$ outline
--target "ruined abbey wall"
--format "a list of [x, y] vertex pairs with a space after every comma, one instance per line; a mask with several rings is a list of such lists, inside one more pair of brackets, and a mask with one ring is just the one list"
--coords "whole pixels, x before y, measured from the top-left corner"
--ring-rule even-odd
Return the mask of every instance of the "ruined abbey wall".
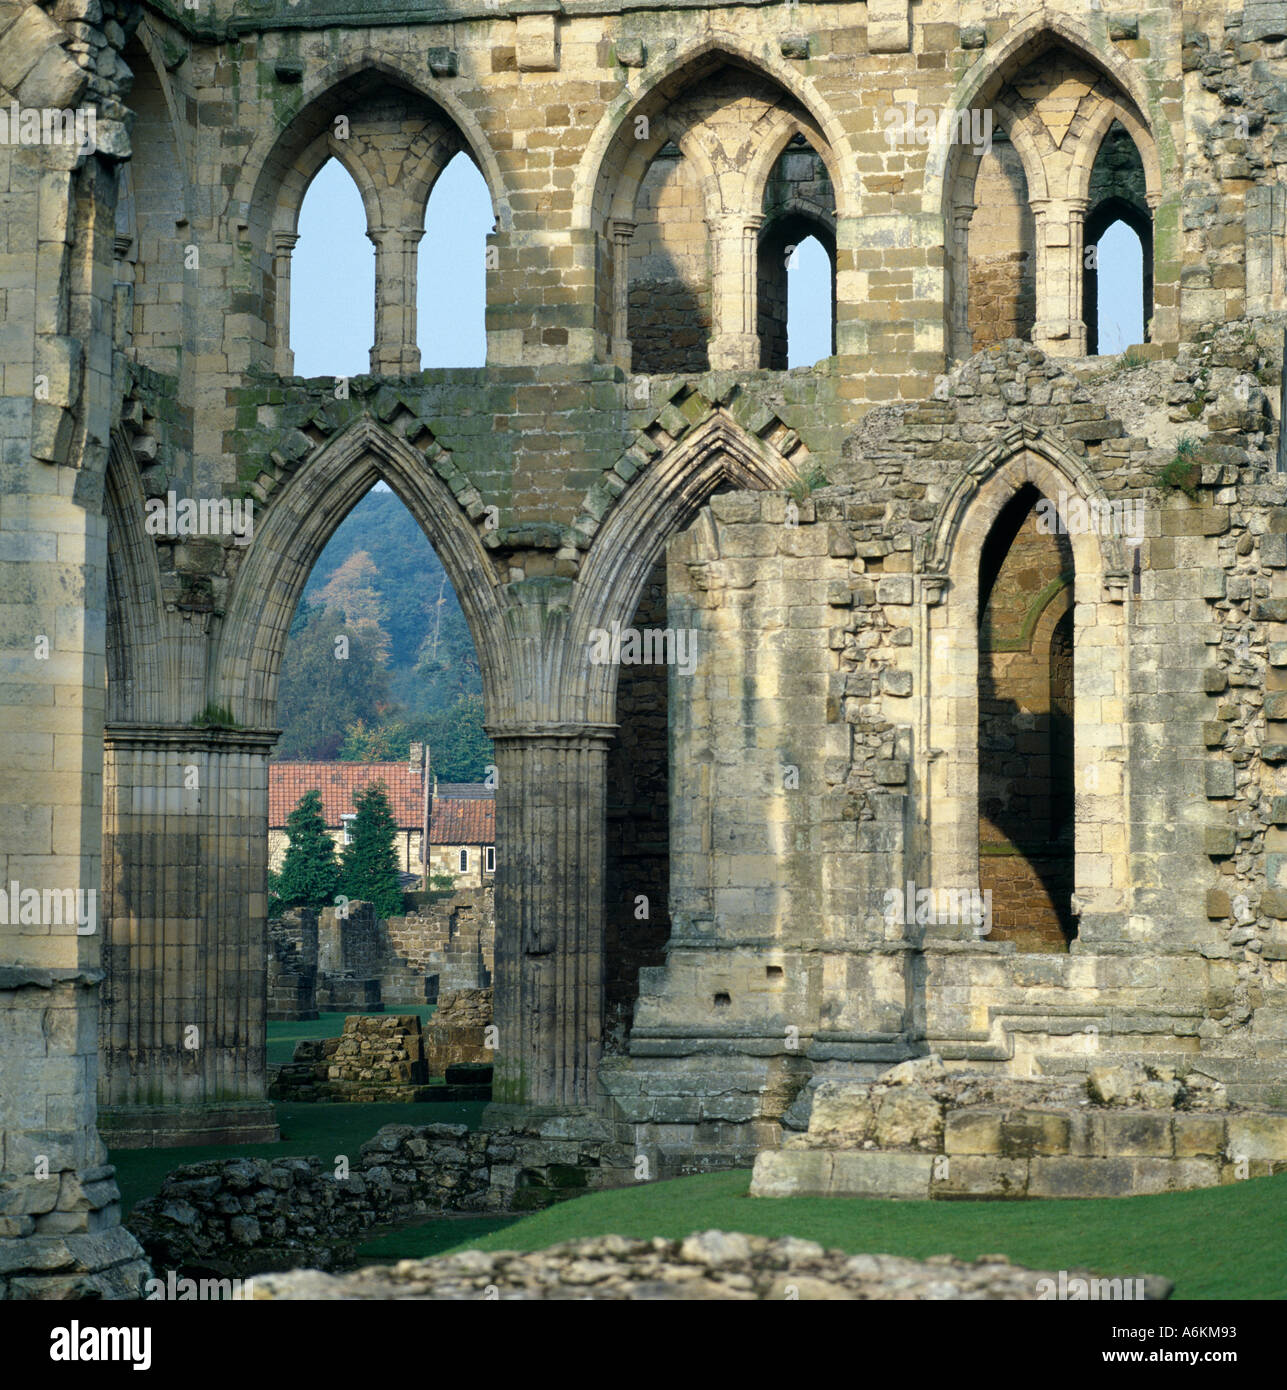
[[[442, 17], [384, 0], [216, 1], [194, 13], [161, 0], [0, 3], [0, 106], [94, 111], [95, 146], [0, 144], [3, 251], [0, 759], [13, 831], [0, 852], [4, 883], [99, 893], [97, 926], [9, 917], [0, 967], [1, 1240], [12, 1279], [129, 1282], [137, 1253], [117, 1225], [96, 1127], [96, 1097], [116, 1132], [247, 1139], [276, 1133], [264, 1094], [266, 781], [282, 648], [306, 576], [341, 517], [381, 476], [402, 496], [440, 555], [474, 633], [497, 756], [496, 1126], [534, 1107], [616, 1125], [678, 1168], [767, 1145], [810, 1080], [923, 1052], [1011, 1071], [1084, 1067], [1088, 1055], [1183, 1056], [1250, 1101], [1281, 1095], [1286, 721], [1282, 488], [1274, 471], [1287, 292], [1287, 7], [1278, 0], [1146, 2], [1127, 15], [1060, 1], [1017, 8], [991, 0], [559, 10], [481, 3]], [[1072, 535], [1072, 943], [1022, 936], [1015, 884], [1009, 940], [886, 920], [884, 893], [904, 882], [971, 892], [980, 885], [980, 561], [1010, 496], [1026, 484], [1045, 497], [1146, 502], [1142, 545], [1093, 530]], [[329, 158], [341, 161], [363, 195], [377, 278], [370, 374], [348, 380], [296, 378], [289, 334], [292, 256], [306, 187]], [[492, 195], [484, 369], [420, 371], [416, 283], [425, 204], [443, 167], [465, 151]], [[1147, 239], [1145, 374], [1147, 401], [1093, 365], [1093, 251], [1111, 213]], [[631, 623], [663, 564], [668, 617], [703, 639], [693, 674], [666, 676], [668, 814], [659, 815], [661, 698], [655, 674], [587, 660], [594, 633]], [[834, 354], [813, 368], [784, 371], [781, 262], [806, 232], [834, 259]], [[148, 533], [145, 503], [168, 495], [254, 503], [254, 537]], [[637, 937], [622, 911], [640, 893], [668, 902]], [[1066, 655], [1040, 623], [1043, 659], [1066, 674]]]

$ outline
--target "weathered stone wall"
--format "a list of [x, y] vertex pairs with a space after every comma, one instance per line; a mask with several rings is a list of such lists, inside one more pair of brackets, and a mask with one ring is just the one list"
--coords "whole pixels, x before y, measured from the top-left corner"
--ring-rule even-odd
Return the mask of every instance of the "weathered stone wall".
[[289, 910], [270, 925], [269, 1016], [279, 1020], [316, 1016], [318, 1009], [421, 1005], [436, 1000], [440, 991], [485, 988], [490, 984], [494, 952], [495, 923], [492, 888], [461, 890], [445, 899], [424, 901], [413, 914], [385, 919], [377, 918], [370, 903], [351, 902], [343, 916], [337, 908]]
[[[263, 1097], [265, 760], [273, 743], [280, 654], [299, 594], [338, 517], [380, 476], [390, 478], [440, 551], [477, 639], [498, 766], [497, 1076], [509, 1102], [582, 1107], [596, 1103], [602, 1037], [606, 754], [616, 723], [612, 681], [581, 659], [590, 627], [627, 622], [666, 543], [719, 487], [769, 491], [768, 514], [716, 510], [732, 551], [707, 566], [748, 629], [718, 631], [717, 670], [672, 721], [715, 765], [676, 771], [674, 926], [664, 977], [641, 985], [634, 1056], [651, 1089], [618, 1066], [612, 1097], [684, 1142], [736, 1148], [815, 1064], [874, 1065], [930, 1036], [961, 1059], [1078, 1065], [1088, 1026], [1108, 1051], [1194, 1050], [1250, 1091], [1279, 1087], [1281, 969], [1278, 883], [1277, 763], [1274, 649], [1278, 646], [1277, 485], [1264, 479], [1272, 439], [1261, 386], [1277, 385], [1277, 342], [1240, 400], [1233, 367], [1200, 365], [1203, 328], [1285, 310], [1282, 0], [1181, 7], [1151, 0], [1126, 17], [1063, 0], [1000, 15], [992, 2], [837, 4], [804, 33], [784, 33], [778, 6], [527, 15], [482, 5], [438, 21], [380, 5], [346, 16], [285, 5], [150, 9], [72, 2], [0, 12], [1, 95], [38, 107], [94, 106], [98, 147], [16, 145], [0, 161], [5, 228], [4, 445], [5, 805], [23, 808], [2, 881], [106, 892], [102, 936], [7, 922], [4, 964], [72, 989], [78, 1025], [0, 1089], [35, 1108], [5, 1111], [4, 1182], [25, 1185], [29, 1136], [65, 1140], [68, 1168], [93, 1167], [94, 992], [107, 963], [104, 1093], [144, 1143], [274, 1133]], [[1176, 391], [1206, 449], [1192, 501], [1169, 488], [1150, 513], [1138, 584], [1126, 555], [1079, 551], [1074, 670], [1078, 951], [1017, 962], [999, 943], [887, 933], [871, 897], [910, 873], [958, 885], [978, 868], [971, 702], [977, 702], [975, 542], [1017, 468], [1106, 497], [1147, 495], [1178, 441], [1150, 425], [1130, 432], [1088, 392], [1020, 346], [963, 367], [938, 401], [939, 376], [970, 353], [970, 227], [983, 203], [969, 142], [940, 134], [889, 140], [895, 110], [951, 118], [959, 97], [1002, 114], [1032, 202], [1033, 341], [1064, 361], [1084, 350], [1084, 223], [1101, 136], [1119, 121], [1137, 144], [1154, 231], [1153, 355], [1186, 350]], [[377, 259], [371, 377], [295, 379], [288, 332], [291, 253], [304, 189], [331, 156], [361, 185]], [[821, 370], [763, 370], [756, 289], [764, 186], [797, 135], [826, 163], [836, 203], [836, 356]], [[496, 212], [487, 288], [488, 367], [419, 373], [415, 279], [425, 202], [445, 164], [464, 148], [485, 174]], [[148, 532], [144, 503], [167, 494], [255, 502], [254, 541]], [[677, 316], [630, 354], [631, 264], [652, 259]], [[649, 169], [669, 143], [688, 172], [666, 217], [651, 224]], [[786, 528], [785, 495], [816, 468], [847, 491], [817, 498]], [[654, 348], [677, 370], [714, 369], [693, 380], [648, 374]], [[895, 400], [912, 406], [894, 423], [871, 409]], [[130, 85], [137, 82], [137, 152], [130, 147]], [[769, 590], [811, 584], [789, 604]]]
[[[665, 969], [645, 971], [628, 1060], [604, 1073], [620, 1117], [677, 1148], [710, 1121], [782, 1114], [782, 1076], [837, 1073], [914, 1053], [919, 1028], [947, 1058], [1056, 1072], [1084, 1070], [1096, 1057], [1196, 1058], [1240, 1100], [1282, 1104], [1280, 1016], [1286, 983], [1283, 930], [1261, 873], [1272, 808], [1260, 792], [1264, 754], [1245, 731], [1274, 668], [1257, 659], [1274, 617], [1278, 485], [1265, 482], [1264, 341], [1232, 328], [1176, 365], [1173, 410], [1186, 419], [1189, 403], [1222, 427], [1197, 464], [1194, 499], [1156, 481], [1176, 451], [1132, 434], [1094, 402], [1094, 389], [1026, 347], [979, 355], [949, 379], [944, 401], [884, 417], [854, 443], [869, 481], [807, 498], [719, 496], [670, 556], [671, 621], [699, 628], [699, 668], [673, 726], [672, 934]], [[1074, 889], [1080, 935], [1072, 951], [1028, 957], [963, 925], [890, 921], [884, 896], [910, 882], [939, 889], [980, 885], [976, 608], [980, 550], [1006, 498], [1025, 481], [1056, 502], [1084, 466], [1106, 499], [1140, 504], [1139, 582], [1122, 533], [1134, 528], [1135, 512], [1058, 539], [1076, 552], [1072, 713], [1076, 802]], [[1008, 429], [1011, 443], [977, 465], [976, 478], [998, 480], [972, 536], [959, 568], [937, 569], [932, 525], [963, 460]], [[1033, 459], [1037, 424], [1066, 441], [1047, 469]], [[1036, 574], [1012, 593], [1042, 589]]]
[[633, 1156], [602, 1139], [571, 1140], [505, 1131], [469, 1132], [464, 1125], [385, 1126], [354, 1155], [301, 1158], [215, 1160], [177, 1168], [167, 1176], [157, 1195], [135, 1205], [128, 1223], [157, 1270], [208, 1271], [235, 1277], [303, 1265], [326, 1270], [349, 1255], [346, 1249], [376, 1227], [436, 1213], [533, 1210], [597, 1187], [621, 1185], [631, 1180]]
[[781, 1148], [757, 1157], [751, 1190], [752, 1196], [831, 1195], [955, 1199], [967, 1196], [1014, 1199], [1123, 1196], [1219, 1185], [1287, 1171], [1287, 1114], [1231, 1109], [1223, 1086], [1198, 1070], [1137, 1066], [1093, 1068], [1082, 1083], [1001, 1078], [946, 1071], [933, 1055], [900, 1065], [873, 1082], [823, 1082], [811, 1093], [807, 1133], [789, 1135]]
[[[450, 899], [427, 902], [406, 917], [390, 918], [385, 925], [390, 951], [401, 963], [398, 971], [386, 969], [382, 979], [383, 995], [390, 1004], [421, 1003], [427, 997], [418, 984], [421, 974], [428, 980], [430, 1001], [449, 991], [488, 988], [494, 967], [495, 917], [493, 888], [458, 890]], [[413, 999], [407, 996], [419, 989], [419, 998]]]

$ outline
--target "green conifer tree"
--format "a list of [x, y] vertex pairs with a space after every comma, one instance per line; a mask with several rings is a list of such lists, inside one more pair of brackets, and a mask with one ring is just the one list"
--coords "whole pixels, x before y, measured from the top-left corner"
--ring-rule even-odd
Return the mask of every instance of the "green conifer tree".
[[402, 913], [403, 898], [395, 840], [397, 829], [384, 784], [378, 781], [355, 794], [354, 801], [356, 816], [349, 824], [350, 842], [343, 848], [340, 891], [351, 899], [373, 902], [378, 916], [387, 917]]
[[280, 872], [274, 884], [276, 900], [284, 907], [298, 906], [316, 908], [331, 906], [339, 887], [340, 867], [336, 860], [334, 842], [326, 830], [320, 791], [315, 789], [305, 793], [288, 817], [286, 828], [289, 844]]

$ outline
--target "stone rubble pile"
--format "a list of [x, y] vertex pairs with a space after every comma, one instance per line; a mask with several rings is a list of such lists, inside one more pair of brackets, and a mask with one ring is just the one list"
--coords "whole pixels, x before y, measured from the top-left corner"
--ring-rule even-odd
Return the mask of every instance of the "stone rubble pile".
[[[631, 1239], [614, 1235], [568, 1242], [530, 1253], [465, 1251], [458, 1254], [363, 1269], [337, 1276], [314, 1271], [297, 1271], [258, 1278], [247, 1296], [262, 1300], [628, 1300], [651, 1301], [686, 1300], [782, 1301], [1035, 1300], [1059, 1296], [1060, 1277], [1012, 1265], [1003, 1255], [987, 1255], [971, 1263], [940, 1256], [921, 1261], [885, 1255], [851, 1255], [796, 1238], [774, 1239], [708, 1230], [681, 1240]], [[1133, 1280], [1094, 1280], [1085, 1296], [1166, 1299], [1173, 1285], [1154, 1275]]]

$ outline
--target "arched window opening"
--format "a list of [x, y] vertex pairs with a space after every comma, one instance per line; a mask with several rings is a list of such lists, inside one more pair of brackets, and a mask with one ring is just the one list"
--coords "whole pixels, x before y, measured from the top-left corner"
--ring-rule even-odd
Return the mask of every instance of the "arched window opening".
[[808, 237], [793, 249], [787, 260], [787, 367], [811, 366], [820, 360], [835, 353], [834, 266], [832, 257], [816, 237]]
[[777, 160], [766, 185], [763, 203], [764, 222], [759, 241], [757, 308], [761, 366], [778, 370], [812, 364], [835, 353], [835, 194], [822, 157], [797, 133]]
[[[479, 664], [469, 628], [439, 559], [411, 512], [387, 486], [378, 482], [342, 520], [314, 564], [290, 626], [281, 661], [276, 718], [283, 732], [269, 767], [268, 895], [270, 926], [269, 995], [277, 1020], [288, 1021], [307, 1008], [359, 1010], [426, 1005], [438, 979], [400, 947], [394, 920], [405, 912], [405, 892], [481, 886], [467, 881], [476, 851], [495, 840], [493, 793], [484, 780], [494, 752], [484, 730]], [[492, 944], [489, 904], [481, 900], [465, 929], [474, 950], [461, 950], [456, 988], [482, 988], [491, 984]], [[317, 917], [339, 895], [372, 908]], [[376, 786], [383, 788], [392, 825], [366, 802]], [[315, 819], [318, 812], [336, 854], [328, 867]], [[288, 857], [294, 836], [313, 853]], [[304, 798], [318, 793], [310, 825]], [[355, 982], [351, 962], [361, 958], [363, 969]]]
[[994, 126], [991, 144], [980, 157], [972, 200], [975, 208], [968, 227], [968, 325], [974, 352], [1012, 338], [1030, 341], [1036, 317], [1036, 227], [1030, 204], [1029, 186], [1019, 154], [1003, 129]]
[[427, 205], [424, 234], [418, 252], [417, 325], [422, 369], [484, 367], [487, 351], [485, 321], [487, 237], [495, 225], [489, 190], [474, 161], [464, 152], [455, 155], [437, 179]]
[[1117, 220], [1098, 240], [1087, 258], [1086, 281], [1088, 351], [1090, 355], [1119, 354], [1132, 345], [1146, 342], [1144, 275], [1144, 253], [1141, 239], [1124, 220]]
[[632, 370], [643, 373], [700, 373], [709, 369], [709, 338], [711, 326], [711, 270], [708, 232], [699, 177], [677, 145], [669, 141], [655, 154], [642, 181], [635, 204], [635, 229], [629, 244], [627, 336], [632, 348]]
[[1027, 484], [1004, 506], [983, 548], [979, 579], [979, 688], [978, 768], [980, 888], [991, 894], [991, 941], [1013, 941], [1019, 951], [1062, 951], [1077, 932], [1071, 909], [1074, 875], [1072, 550], [1066, 533], [1062, 534], [1050, 503]]
[[1089, 203], [1084, 228], [1083, 316], [1087, 330], [1087, 350], [1090, 355], [1117, 353], [1134, 344], [1150, 341], [1153, 310], [1153, 221], [1146, 195], [1146, 175], [1139, 151], [1125, 126], [1114, 120], [1098, 150], [1089, 180]]
[[356, 376], [370, 371], [370, 353], [375, 333], [375, 251], [367, 235], [367, 217], [358, 188], [339, 160], [329, 159], [308, 186], [299, 214], [298, 235], [290, 263], [290, 342], [294, 357], [293, 373], [300, 376]]
[[275, 756], [286, 760], [363, 761], [402, 760], [411, 743], [429, 738], [436, 776], [447, 782], [481, 780], [491, 747], [481, 732], [481, 681], [478, 659], [469, 628], [443, 566], [410, 511], [386, 484], [377, 483], [340, 523], [313, 567], [291, 623], [280, 672], [277, 719], [282, 731]]

